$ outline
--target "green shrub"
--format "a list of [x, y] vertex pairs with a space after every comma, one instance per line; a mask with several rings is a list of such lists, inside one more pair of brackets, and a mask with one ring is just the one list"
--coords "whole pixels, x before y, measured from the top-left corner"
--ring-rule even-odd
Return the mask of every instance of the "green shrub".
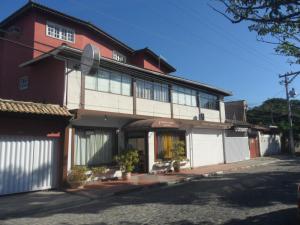
[[86, 171], [87, 173], [88, 169], [86, 166], [74, 166], [71, 168], [71, 172], [69, 176], [68, 177], [68, 181], [71, 182], [82, 182], [86, 180], [87, 178]]
[[122, 171], [125, 172], [132, 172], [137, 164], [138, 164], [139, 160], [139, 155], [137, 150], [131, 149], [129, 150], [125, 150], [120, 153], [116, 156], [115, 155], [114, 159], [117, 163]]
[[92, 172], [93, 175], [98, 174], [100, 174], [105, 173], [107, 168], [104, 166], [101, 166], [97, 167], [92, 167], [90, 168]]

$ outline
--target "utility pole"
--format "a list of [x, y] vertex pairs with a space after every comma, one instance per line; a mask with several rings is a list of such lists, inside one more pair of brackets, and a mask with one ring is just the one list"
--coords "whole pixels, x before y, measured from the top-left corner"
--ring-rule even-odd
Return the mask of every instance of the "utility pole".
[[[283, 83], [285, 87], [286, 91], [286, 97], [288, 109], [288, 113], [289, 131], [289, 149], [292, 154], [296, 153], [295, 152], [294, 143], [293, 129], [292, 114], [290, 100], [289, 88], [288, 86], [300, 73], [300, 72], [296, 72], [292, 73], [287, 73], [283, 75], [279, 75], [279, 78], [284, 78], [284, 80], [280, 82]], [[289, 76], [293, 76], [292, 78], [288, 78]]]

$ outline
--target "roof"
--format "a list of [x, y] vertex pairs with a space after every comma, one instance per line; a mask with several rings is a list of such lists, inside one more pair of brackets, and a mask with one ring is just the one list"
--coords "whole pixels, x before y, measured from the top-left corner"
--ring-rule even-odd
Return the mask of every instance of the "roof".
[[18, 101], [12, 100], [0, 99], [0, 112], [16, 113], [31, 114], [42, 115], [61, 116], [66, 117], [70, 117], [73, 115], [64, 107], [60, 107], [59, 105], [49, 104], [36, 103], [30, 102]]
[[[112, 41], [119, 46], [131, 53], [134, 54], [140, 51], [141, 50], [135, 50], [130, 47], [116, 38], [112, 36], [93, 24], [87, 21], [82, 20], [80, 19], [66, 14], [45, 6], [32, 1], [33, 0], [29, 0], [27, 4], [26, 4], [8, 17], [2, 21], [0, 23], [0, 28], [6, 25], [29, 10], [34, 8], [42, 11], [48, 13], [61, 17], [65, 19], [84, 26], [104, 36]], [[173, 67], [163, 59], [162, 59], [156, 54], [151, 50], [148, 48], [144, 48], [146, 49], [141, 49], [143, 50], [147, 49], [147, 53], [159, 60], [160, 60], [162, 64], [168, 68], [171, 72], [175, 72], [177, 70]]]
[[158, 55], [150, 49], [147, 46], [146, 48], [140, 49], [135, 51], [134, 53], [144, 52], [148, 54], [150, 56], [151, 56], [159, 61], [160, 63], [161, 64], [168, 68], [171, 72], [175, 72], [177, 70], [174, 67], [167, 63], [165, 59]]
[[[174, 75], [166, 74], [150, 70], [143, 68], [138, 67], [133, 65], [127, 64], [120, 62], [107, 58], [102, 57], [101, 60], [112, 64], [117, 65], [128, 68], [143, 72], [157, 77], [157, 76], [161, 79], [168, 79], [170, 80], [176, 84], [180, 85], [184, 85], [183, 82], [189, 85], [192, 85], [197, 87], [198, 88], [202, 89], [204, 88], [210, 91], [213, 91], [221, 94], [225, 96], [231, 96], [232, 92], [225, 90], [206, 84], [196, 81], [194, 81], [187, 79]], [[30, 60], [19, 65], [21, 67], [23, 67], [31, 65], [47, 57], [56, 55], [60, 53], [68, 53], [72, 54], [74, 51], [74, 57], [79, 57], [78, 53], [82, 54], [82, 50], [78, 49], [66, 45], [62, 45], [52, 50], [51, 51], [31, 60]], [[78, 63], [80, 63], [79, 60]]]

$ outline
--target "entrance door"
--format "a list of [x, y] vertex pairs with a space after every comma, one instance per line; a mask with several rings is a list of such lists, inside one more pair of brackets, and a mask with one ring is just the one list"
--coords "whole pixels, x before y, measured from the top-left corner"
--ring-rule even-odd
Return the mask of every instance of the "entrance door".
[[253, 158], [259, 157], [260, 155], [258, 141], [257, 137], [255, 138], [250, 138], [249, 136], [249, 142], [250, 152], [250, 156], [251, 160]]
[[129, 137], [127, 143], [129, 148], [135, 149], [138, 150], [139, 156], [139, 163], [136, 169], [137, 172], [142, 172], [140, 173], [147, 172], [147, 163], [146, 150], [145, 137]]

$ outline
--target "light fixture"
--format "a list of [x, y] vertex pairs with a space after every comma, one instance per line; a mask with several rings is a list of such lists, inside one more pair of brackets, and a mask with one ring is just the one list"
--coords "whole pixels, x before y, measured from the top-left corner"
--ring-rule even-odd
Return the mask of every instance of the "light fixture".
[[104, 118], [105, 121], [109, 120], [108, 119], [107, 115], [105, 115]]

